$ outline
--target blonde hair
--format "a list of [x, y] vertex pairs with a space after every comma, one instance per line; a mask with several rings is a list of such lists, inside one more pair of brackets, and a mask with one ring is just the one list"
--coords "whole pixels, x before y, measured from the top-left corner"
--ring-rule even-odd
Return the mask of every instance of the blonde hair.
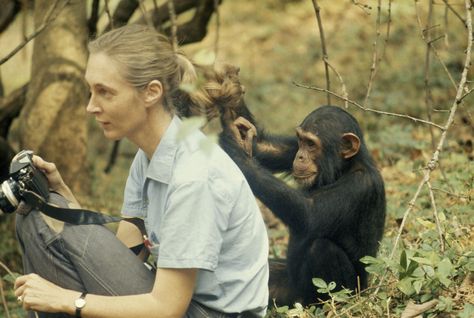
[[[88, 44], [89, 54], [103, 53], [118, 63], [122, 68], [122, 74], [127, 81], [136, 88], [143, 88], [153, 80], [158, 80], [163, 84], [165, 91], [164, 105], [168, 111], [177, 113], [185, 116], [198, 115], [205, 115], [209, 119], [218, 116], [221, 107], [236, 107], [241, 98], [244, 91], [238, 79], [238, 68], [228, 65], [223, 66], [221, 70], [216, 70], [212, 67], [194, 65], [182, 52], [174, 52], [173, 47], [169, 39], [152, 28], [145, 25], [131, 24], [110, 31], [102, 35]], [[185, 84], [195, 87], [192, 89], [181, 89]]]

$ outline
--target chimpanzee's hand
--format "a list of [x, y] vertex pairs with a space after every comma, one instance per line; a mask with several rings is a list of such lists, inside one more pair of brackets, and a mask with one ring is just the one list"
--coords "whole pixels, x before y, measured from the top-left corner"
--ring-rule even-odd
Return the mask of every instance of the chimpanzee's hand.
[[250, 157], [252, 157], [253, 144], [253, 140], [256, 135], [257, 137], [257, 130], [255, 126], [249, 121], [242, 117], [238, 117], [233, 123], [229, 125], [230, 130], [234, 139], [247, 154]]

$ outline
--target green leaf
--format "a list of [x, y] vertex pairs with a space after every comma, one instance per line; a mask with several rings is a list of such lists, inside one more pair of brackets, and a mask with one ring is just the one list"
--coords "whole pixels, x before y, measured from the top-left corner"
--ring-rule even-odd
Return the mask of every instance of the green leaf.
[[207, 136], [209, 138], [202, 139], [199, 144], [200, 149], [201, 149], [206, 153], [209, 155], [215, 147], [218, 141], [217, 135], [215, 134], [211, 134]]
[[416, 220], [422, 225], [426, 228], [429, 229], [435, 229], [436, 224], [429, 221], [427, 221], [421, 218], [417, 218]]
[[284, 306], [276, 308], [276, 311], [279, 313], [284, 313], [288, 312], [289, 308], [289, 306]]
[[201, 49], [203, 50], [199, 50], [193, 57], [193, 61], [197, 64], [204, 65], [210, 65], [214, 64], [216, 58], [215, 53], [216, 52], [208, 50], [204, 49]]
[[377, 258], [370, 256], [365, 256], [360, 259], [360, 261], [364, 264], [383, 264], [383, 260], [381, 260]]
[[203, 117], [193, 117], [189, 118], [183, 119], [182, 124], [176, 135], [177, 142], [178, 141], [182, 141], [188, 136], [195, 131], [200, 129], [206, 123], [206, 119]]
[[400, 265], [403, 270], [403, 272], [406, 272], [407, 266], [407, 257], [406, 252], [404, 249], [401, 253], [400, 258]]
[[417, 280], [413, 282], [413, 287], [415, 290], [416, 294], [419, 294], [423, 285], [423, 282], [419, 280]]
[[460, 318], [472, 318], [474, 315], [474, 305], [467, 303], [466, 303], [464, 307], [464, 310], [457, 316]]
[[412, 283], [413, 279], [408, 277], [406, 277], [398, 282], [397, 284], [397, 288], [403, 293], [408, 296], [410, 296], [414, 294], [415, 293], [415, 289], [413, 287]]
[[336, 287], [336, 283], [334, 282], [330, 282], [328, 286], [328, 290], [331, 291], [335, 289]]
[[448, 277], [453, 269], [454, 268], [451, 262], [448, 258], [444, 258], [438, 265], [438, 273], [444, 277]]
[[432, 261], [428, 258], [422, 257], [412, 257], [411, 259], [415, 261], [420, 264], [429, 265], [433, 265]]
[[179, 85], [179, 88], [184, 91], [188, 93], [193, 93], [197, 88], [195, 84], [193, 83], [183, 83]]
[[323, 279], [319, 278], [313, 278], [312, 281], [313, 285], [314, 285], [319, 288], [326, 289], [328, 288], [328, 286], [327, 284]]

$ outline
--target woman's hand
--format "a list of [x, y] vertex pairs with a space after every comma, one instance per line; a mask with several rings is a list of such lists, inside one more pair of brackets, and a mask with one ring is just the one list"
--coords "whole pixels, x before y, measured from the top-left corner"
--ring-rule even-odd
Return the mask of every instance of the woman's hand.
[[32, 160], [35, 167], [41, 170], [46, 176], [48, 180], [50, 189], [53, 191], [58, 192], [67, 187], [60, 174], [55, 164], [51, 162], [48, 162], [36, 155], [33, 155]]
[[29, 274], [17, 278], [14, 285], [15, 291], [15, 295], [25, 310], [29, 310], [54, 313], [55, 312], [66, 312], [70, 313], [74, 311], [74, 300], [80, 297], [80, 293], [78, 292], [64, 289], [44, 279], [36, 274]]
[[48, 180], [49, 186], [51, 190], [58, 193], [74, 204], [74, 206], [80, 206], [69, 187], [65, 183], [62, 178], [55, 164], [51, 162], [48, 162], [36, 155], [33, 155], [32, 160], [34, 165], [43, 172], [46, 176]]

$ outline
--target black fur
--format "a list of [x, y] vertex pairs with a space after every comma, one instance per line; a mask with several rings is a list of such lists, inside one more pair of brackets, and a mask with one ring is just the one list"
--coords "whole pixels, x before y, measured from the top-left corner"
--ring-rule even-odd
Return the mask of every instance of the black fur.
[[[299, 127], [318, 136], [322, 142], [323, 153], [316, 162], [320, 172], [312, 186], [303, 190], [292, 188], [271, 174], [278, 171], [290, 172], [298, 147], [297, 138], [268, 135], [257, 126], [258, 136], [254, 143], [252, 159], [241, 149], [226, 126], [220, 136], [220, 143], [223, 148], [238, 165], [246, 177], [255, 195], [283, 221], [289, 228], [290, 235], [286, 260], [270, 260], [270, 297], [275, 298], [278, 305], [291, 305], [296, 301], [306, 304], [314, 303], [319, 296], [311, 279], [317, 277], [329, 282], [335, 281], [338, 289], [343, 287], [353, 289], [358, 287], [359, 277], [361, 290], [367, 287], [367, 274], [360, 260], [365, 255], [375, 256], [384, 230], [386, 204], [383, 180], [365, 144], [361, 130], [355, 118], [341, 108], [333, 106], [323, 106], [310, 113]], [[359, 152], [349, 159], [344, 159], [340, 154], [343, 133], [352, 133], [358, 136], [361, 141]], [[270, 145], [279, 151], [259, 150], [263, 144]], [[255, 125], [255, 121], [249, 112], [246, 117]]]

